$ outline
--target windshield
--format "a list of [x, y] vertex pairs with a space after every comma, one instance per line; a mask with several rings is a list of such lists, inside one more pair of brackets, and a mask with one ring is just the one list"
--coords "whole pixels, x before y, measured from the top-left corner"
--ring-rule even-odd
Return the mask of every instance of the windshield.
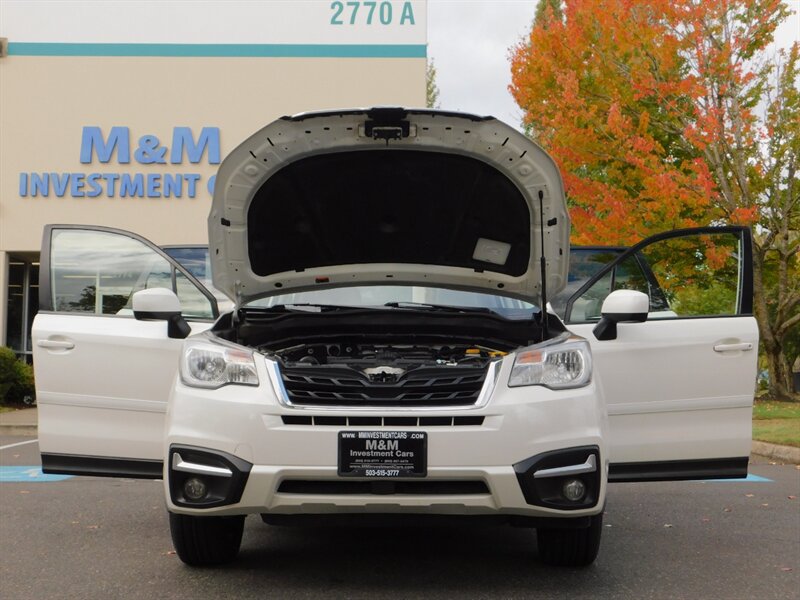
[[565, 314], [566, 305], [570, 297], [579, 290], [582, 285], [591, 278], [610, 262], [616, 259], [626, 249], [621, 247], [571, 247], [568, 282], [564, 289], [550, 299], [549, 303], [552, 310], [563, 319]]
[[164, 252], [181, 264], [183, 267], [208, 288], [211, 289], [212, 285], [210, 262], [208, 248], [204, 246], [170, 247], [168, 246], [163, 248]]
[[165, 253], [176, 261], [190, 273], [213, 294], [217, 301], [220, 312], [224, 312], [233, 308], [233, 303], [223, 293], [213, 286], [211, 274], [209, 251], [207, 246], [167, 246], [162, 248]]
[[488, 294], [419, 286], [390, 286], [359, 286], [285, 294], [257, 300], [248, 304], [249, 307], [270, 307], [284, 305], [299, 305], [303, 304], [366, 307], [382, 307], [390, 303], [405, 303], [472, 308], [485, 308], [509, 318], [529, 318], [531, 313], [538, 310], [534, 305], [517, 299]]

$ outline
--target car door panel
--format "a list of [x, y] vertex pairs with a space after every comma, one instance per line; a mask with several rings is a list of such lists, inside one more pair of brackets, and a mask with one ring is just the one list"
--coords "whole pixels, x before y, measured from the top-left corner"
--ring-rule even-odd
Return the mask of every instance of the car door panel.
[[[651, 315], [644, 323], [619, 323], [616, 339], [601, 341], [592, 333], [597, 321], [571, 323], [570, 305], [579, 309], [574, 313], [584, 316], [580, 301], [582, 293], [591, 296], [592, 280], [568, 302], [567, 322], [570, 330], [586, 338], [592, 347], [595, 373], [603, 388], [609, 417], [610, 445], [610, 481], [627, 481], [745, 476], [751, 441], [751, 416], [758, 342], [758, 326], [750, 313], [752, 288], [749, 267], [749, 232], [741, 227], [683, 231], [685, 237], [706, 241], [718, 254], [726, 254], [703, 236], [710, 231], [740, 239], [736, 254], [728, 253], [725, 260], [738, 262], [741, 268], [734, 274], [732, 266], [724, 265], [728, 277], [736, 277], [737, 291], [714, 274], [697, 266], [702, 247], [684, 266], [684, 280], [697, 279], [690, 284], [703, 289], [680, 290], [681, 284], [671, 284], [672, 290], [653, 289], [657, 276], [647, 272], [645, 292], [651, 297]], [[647, 256], [647, 240], [615, 260], [617, 266], [631, 256]], [[690, 306], [693, 312], [704, 310], [703, 306], [720, 314], [706, 315], [684, 314]], [[595, 283], [614, 271], [613, 263], [605, 273], [599, 273]], [[662, 276], [667, 267], [653, 269]], [[664, 236], [657, 236], [648, 243], [657, 243]], [[679, 237], [682, 232], [670, 232], [671, 236]], [[680, 260], [673, 256], [667, 263]], [[668, 297], [672, 303], [665, 308]]]
[[[41, 283], [43, 307], [37, 315], [32, 329], [39, 415], [39, 443], [45, 472], [140, 477], [161, 477], [163, 428], [169, 391], [176, 373], [182, 340], [167, 337], [167, 321], [144, 321], [133, 318], [129, 297], [138, 287], [174, 285], [174, 265], [155, 246], [127, 232], [98, 228], [70, 226], [48, 226], [44, 235]], [[193, 334], [210, 328], [211, 319], [189, 321]], [[70, 252], [59, 247], [58, 234], [68, 232]], [[199, 312], [198, 294], [193, 294], [191, 312]], [[81, 259], [70, 258], [72, 252], [81, 252]], [[131, 261], [132, 253], [143, 260]], [[200, 297], [207, 295], [198, 287]]]
[[[621, 464], [729, 458], [745, 458], [749, 455], [751, 439], [752, 396], [755, 377], [755, 351], [714, 352], [714, 341], [721, 331], [728, 333], [725, 340], [735, 337], [757, 346], [758, 330], [754, 319], [733, 317], [726, 319], [700, 319], [677, 322], [661, 319], [638, 324], [619, 324], [617, 340], [597, 341], [591, 332], [595, 325], [583, 324], [569, 326], [574, 332], [587, 338], [592, 346], [595, 369], [605, 394], [609, 419], [610, 445], [610, 479], [614, 480]], [[656, 465], [641, 464], [642, 479], [655, 469]], [[665, 371], [665, 375], [653, 374], [657, 370]], [[626, 467], [624, 471], [630, 476], [632, 468]]]
[[[164, 416], [169, 388], [177, 368], [177, 357], [183, 340], [167, 338], [165, 322], [149, 322], [120, 317], [39, 313], [33, 331], [34, 345], [40, 350], [36, 354], [37, 374], [36, 378], [39, 413], [39, 437], [44, 467], [51, 470], [58, 467], [57, 455], [125, 457], [161, 462]], [[54, 341], [69, 341], [73, 348], [42, 349], [42, 345]], [[210, 323], [190, 323], [194, 334], [207, 329]]]

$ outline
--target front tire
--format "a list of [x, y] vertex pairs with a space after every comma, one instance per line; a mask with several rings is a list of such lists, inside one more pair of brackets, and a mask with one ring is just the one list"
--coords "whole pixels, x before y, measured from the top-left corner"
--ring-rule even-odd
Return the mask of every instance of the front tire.
[[229, 562], [237, 556], [240, 548], [245, 516], [218, 517], [210, 516], [194, 516], [169, 513], [171, 535], [177, 555], [186, 564], [192, 566], [206, 566], [217, 565]]
[[603, 513], [590, 517], [590, 527], [581, 529], [537, 529], [537, 540], [540, 560], [547, 565], [573, 567], [583, 567], [592, 564], [596, 558], [599, 550], [602, 531], [602, 523]]

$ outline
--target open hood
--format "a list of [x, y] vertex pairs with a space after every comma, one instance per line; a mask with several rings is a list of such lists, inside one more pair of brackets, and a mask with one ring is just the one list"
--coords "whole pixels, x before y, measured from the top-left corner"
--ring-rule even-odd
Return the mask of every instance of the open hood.
[[282, 118], [260, 130], [231, 152], [219, 167], [208, 224], [213, 283], [239, 305], [264, 296], [331, 287], [378, 284], [420, 285], [485, 292], [541, 303], [542, 220], [549, 296], [563, 288], [567, 280], [570, 226], [560, 173], [549, 155], [523, 135], [495, 118], [421, 109], [378, 108], [310, 113]]

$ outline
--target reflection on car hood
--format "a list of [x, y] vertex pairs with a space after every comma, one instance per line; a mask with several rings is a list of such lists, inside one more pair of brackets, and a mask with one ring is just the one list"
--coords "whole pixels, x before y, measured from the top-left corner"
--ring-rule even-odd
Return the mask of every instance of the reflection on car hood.
[[247, 139], [224, 160], [217, 177], [208, 227], [214, 285], [240, 305], [263, 296], [331, 287], [384, 284], [424, 285], [493, 293], [538, 302], [541, 294], [540, 259], [542, 249], [540, 202], [544, 212], [544, 254], [547, 260], [547, 293], [557, 293], [566, 283], [569, 253], [569, 223], [561, 178], [552, 158], [524, 135], [493, 118], [437, 111], [382, 108], [305, 114], [279, 119]]

